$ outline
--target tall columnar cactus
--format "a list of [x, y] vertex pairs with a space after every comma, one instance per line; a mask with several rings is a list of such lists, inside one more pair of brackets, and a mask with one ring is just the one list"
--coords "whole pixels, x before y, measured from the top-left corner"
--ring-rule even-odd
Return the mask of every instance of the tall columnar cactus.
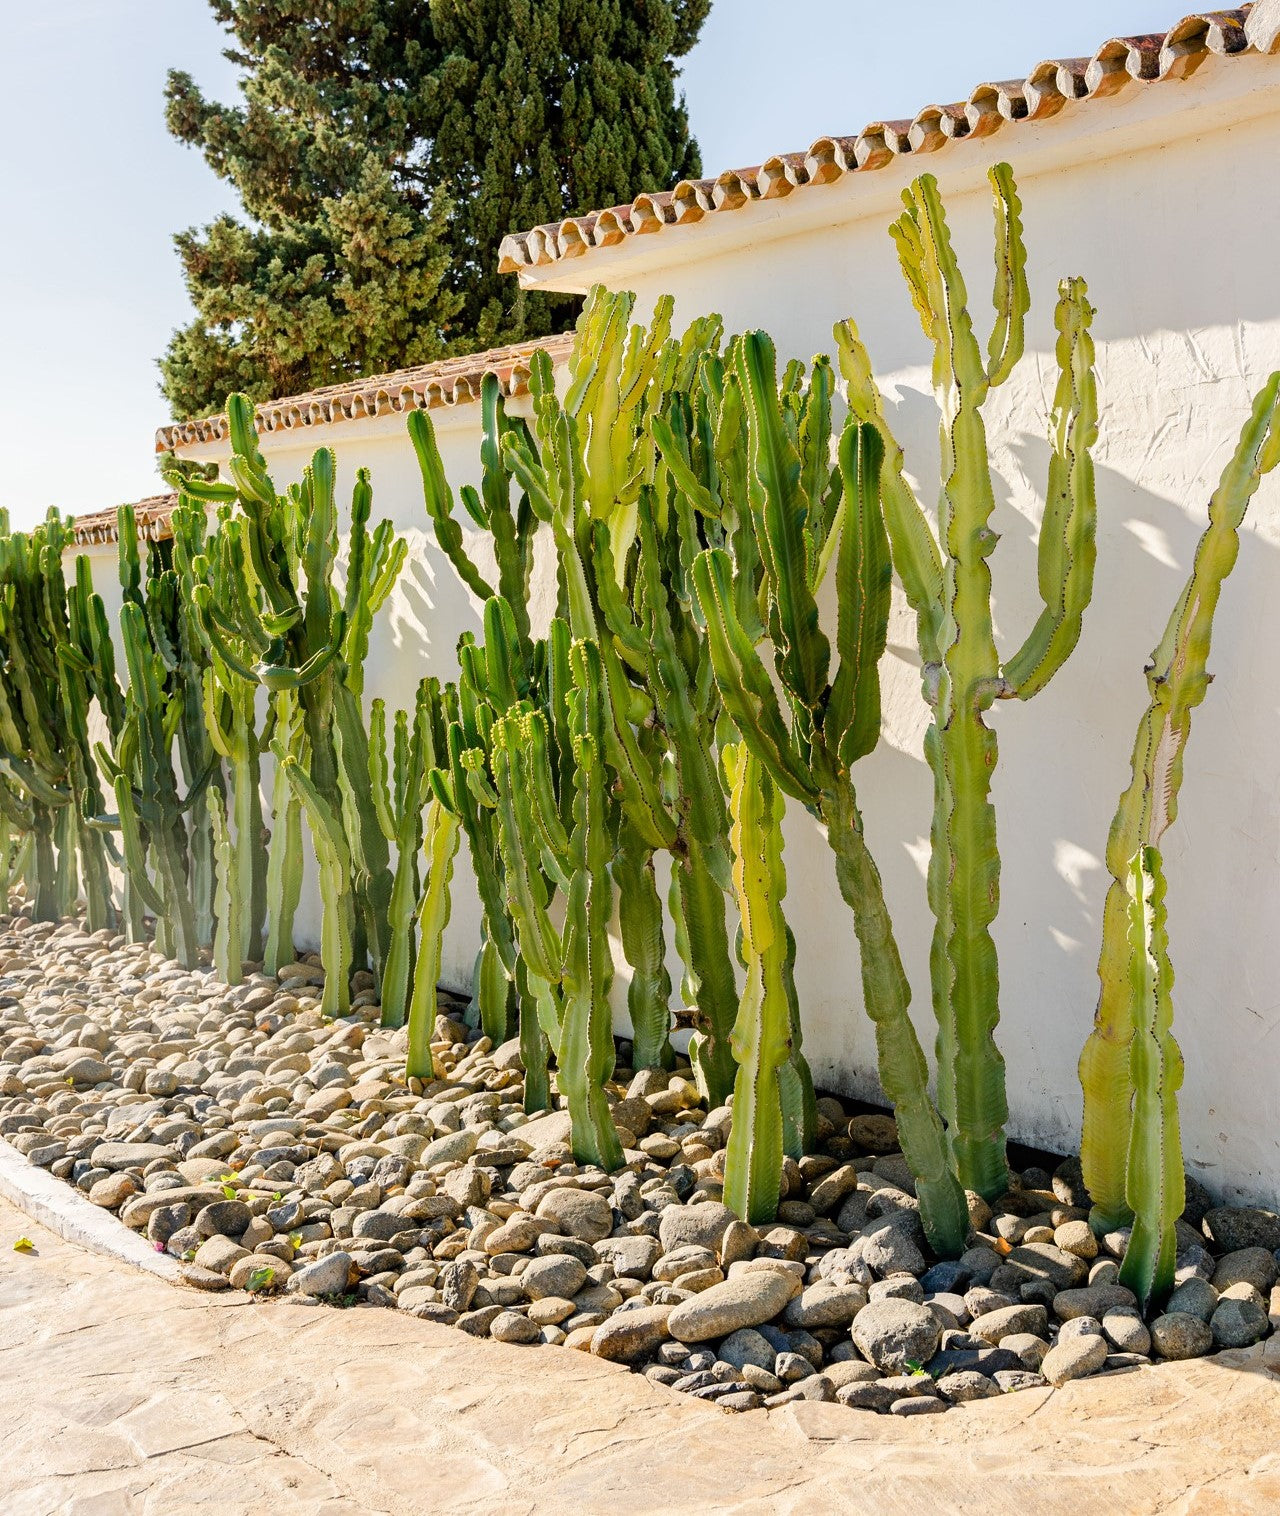
[[373, 618], [394, 587], [408, 547], [387, 521], [368, 532], [371, 492], [367, 470], [359, 470], [353, 492], [344, 592], [337, 590], [338, 534], [334, 455], [319, 449], [300, 484], [278, 495], [257, 445], [252, 405], [244, 396], [231, 396], [227, 410], [233, 452], [227, 466], [232, 485], [184, 477], [177, 482], [185, 495], [202, 502], [240, 507], [221, 521], [216, 551], [193, 592], [204, 635], [215, 652], [239, 678], [274, 691], [295, 690], [302, 712], [309, 776], [319, 795], [340, 805], [347, 830], [352, 867], [348, 884], [358, 904], [353, 921], [353, 951], [370, 959], [376, 976], [383, 972], [392, 881], [388, 845], [370, 795], [368, 738], [363, 709], [363, 670]]
[[1239, 552], [1239, 527], [1263, 475], [1280, 464], [1280, 371], [1258, 393], [1236, 449], [1209, 504], [1208, 523], [1197, 545], [1192, 571], [1145, 673], [1151, 701], [1139, 724], [1133, 752], [1131, 782], [1121, 798], [1108, 838], [1106, 864], [1112, 879], [1105, 902], [1099, 973], [1101, 989], [1093, 1030], [1085, 1046], [1079, 1068], [1084, 1095], [1084, 1122], [1081, 1155], [1085, 1182], [1093, 1200], [1092, 1224], [1102, 1232], [1126, 1223], [1139, 1207], [1149, 1216], [1155, 1203], [1145, 1187], [1156, 1179], [1149, 1164], [1135, 1173], [1132, 1126], [1135, 1116], [1133, 1036], [1135, 1027], [1133, 945], [1130, 940], [1131, 862], [1142, 848], [1154, 847], [1175, 818], [1193, 709], [1203, 701], [1211, 678], [1207, 671], [1215, 613], [1223, 584], [1234, 567]]
[[[230, 865], [236, 872], [234, 886], [220, 878], [217, 891], [223, 908], [231, 904], [241, 915], [233, 930], [240, 957], [258, 961], [263, 957], [263, 931], [266, 912], [268, 859], [261, 795], [260, 743], [256, 715], [257, 687], [238, 678], [215, 653], [203, 676], [204, 714], [212, 748], [229, 764], [234, 825], [234, 846], [223, 847], [229, 820], [224, 802], [220, 814], [212, 813], [217, 866], [220, 872]], [[225, 938], [225, 923], [220, 915], [219, 934]]]
[[[284, 766], [276, 763], [273, 781], [271, 808], [272, 823], [267, 856], [267, 898], [269, 905], [269, 925], [263, 953], [263, 972], [274, 975], [295, 957], [294, 924], [301, 897], [303, 874], [301, 804]], [[302, 713], [295, 692], [285, 690], [273, 695], [275, 711], [275, 741], [307, 768], [307, 759]]]
[[[718, 318], [694, 324], [679, 342], [669, 337], [671, 302], [659, 302], [649, 327], [627, 327], [633, 298], [596, 289], [582, 312], [564, 401], [556, 395], [550, 358], [539, 352], [532, 361], [530, 385], [535, 415], [532, 433], [507, 435], [503, 455], [539, 519], [550, 523], [558, 554], [560, 610], [576, 637], [597, 642], [607, 708], [605, 752], [621, 801], [618, 884], [630, 887], [620, 903], [624, 942], [637, 952], [630, 998], [639, 1061], [669, 1062], [667, 976], [652, 970], [662, 958], [659, 915], [653, 908], [652, 855], [665, 850], [672, 859], [677, 945], [684, 959], [698, 1033], [691, 1047], [700, 1083], [713, 1104], [728, 1099], [734, 1073], [730, 1045], [737, 995], [725, 917], [728, 871], [727, 819], [711, 756], [718, 706], [694, 621], [684, 570], [701, 546], [722, 541], [726, 528], [719, 515], [698, 524], [689, 505], [682, 520], [668, 522], [669, 466], [657, 449], [654, 424], [662, 411], [705, 365], [707, 386], [714, 390]], [[697, 468], [711, 466], [705, 435], [683, 467], [701, 489], [700, 502], [715, 498]], [[655, 543], [635, 551], [649, 490]], [[657, 574], [661, 593], [645, 593], [644, 574]], [[678, 407], [667, 434], [689, 420]], [[707, 420], [714, 407], [709, 399], [697, 416]], [[665, 565], [682, 565], [674, 581]]]
[[[195, 794], [189, 811], [190, 871], [198, 934], [202, 943], [211, 941], [213, 930], [213, 832], [207, 790], [224, 790], [224, 780], [205, 718], [204, 673], [211, 657], [197, 619], [191, 612], [197, 576], [207, 545], [206, 509], [189, 501], [181, 501], [171, 513], [170, 568], [150, 575], [157, 588], [163, 585], [168, 628], [165, 640], [171, 692], [182, 712], [178, 728], [178, 749], [185, 786]], [[126, 542], [136, 542], [137, 530], [131, 507], [121, 509], [118, 535], [123, 556]], [[250, 900], [260, 926], [264, 903], [260, 894]]]
[[1007, 1116], [1004, 1064], [994, 1038], [999, 1013], [997, 956], [991, 930], [999, 904], [1000, 863], [990, 789], [998, 743], [984, 716], [996, 699], [1029, 699], [1043, 689], [1076, 646], [1093, 581], [1095, 510], [1091, 449], [1098, 431], [1087, 286], [1079, 278], [1062, 281], [1056, 312], [1058, 380], [1053, 403], [1049, 478], [1039, 544], [1039, 589], [1045, 608], [1020, 650], [1002, 663], [993, 635], [989, 560], [998, 539], [990, 524], [994, 498], [982, 408], [991, 391], [1007, 380], [1023, 353], [1028, 299], [1020, 204], [1008, 165], [990, 170], [996, 217], [995, 324], [983, 359], [935, 179], [923, 174], [904, 194], [905, 212], [892, 228], [904, 277], [934, 353], [933, 379], [940, 415], [939, 528], [937, 538], [904, 475], [902, 453], [889, 430], [867, 353], [852, 322], [836, 327], [836, 337], [852, 415], [877, 427], [885, 446], [884, 507], [895, 565], [916, 618], [925, 696], [934, 716], [924, 744], [935, 792], [928, 894], [936, 925], [930, 961], [937, 1024], [938, 1095], [958, 1176], [966, 1187], [992, 1199], [1007, 1187], [1004, 1126]]
[[353, 915], [350, 891], [351, 857], [340, 814], [303, 769], [298, 758], [276, 745], [273, 751], [308, 818], [316, 850], [322, 906], [321, 959], [326, 978], [320, 1011], [328, 1018], [347, 1014], [350, 1007], [350, 980], [352, 967]]
[[[772, 344], [762, 332], [743, 337], [737, 356], [740, 383], [749, 422], [749, 500], [763, 566], [774, 668], [791, 712], [788, 722], [756, 643], [761, 628], [748, 631], [741, 620], [731, 558], [722, 550], [705, 551], [692, 566], [698, 597], [706, 621], [710, 656], [727, 714], [779, 789], [802, 802], [825, 822], [841, 894], [852, 910], [860, 951], [863, 999], [875, 1027], [881, 1084], [896, 1110], [902, 1150], [916, 1177], [923, 1223], [934, 1249], [944, 1256], [962, 1251], [969, 1224], [965, 1198], [949, 1165], [945, 1134], [927, 1090], [928, 1068], [908, 1013], [910, 991], [895, 940], [878, 870], [865, 841], [852, 772], [857, 761], [873, 750], [880, 736], [879, 662], [887, 636], [890, 562], [879, 491], [880, 444], [874, 428], [849, 421], [839, 444], [839, 501], [829, 515], [829, 536], [817, 552], [809, 549], [804, 524], [819, 507], [810, 492], [826, 482], [809, 483], [779, 402]], [[830, 644], [819, 623], [814, 587], [824, 567], [834, 573], [838, 620], [834, 671]]]
[[1134, 1095], [1127, 1159], [1127, 1192], [1133, 1215], [1132, 1233], [1120, 1271], [1120, 1282], [1134, 1291], [1143, 1310], [1165, 1297], [1173, 1287], [1177, 1248], [1176, 1223], [1186, 1205], [1177, 1095], [1183, 1079], [1183, 1058], [1172, 1033], [1173, 970], [1169, 960], [1164, 876], [1158, 847], [1139, 848], [1131, 864], [1128, 902], [1131, 1014], [1130, 1073]]
[[220, 978], [228, 985], [237, 985], [243, 980], [243, 962], [246, 956], [245, 930], [246, 920], [242, 898], [243, 878], [236, 861], [236, 846], [229, 827], [224, 797], [215, 790], [210, 796], [209, 805], [215, 852], [215, 903], [216, 927], [213, 948], [213, 964]]
[[450, 916], [452, 870], [462, 831], [455, 813], [438, 798], [432, 798], [427, 810], [423, 837], [428, 871], [417, 914], [419, 938], [408, 1016], [407, 1076], [428, 1080], [435, 1074], [430, 1042], [437, 1011], [443, 937]]
[[86, 631], [79, 620], [80, 591], [66, 586], [62, 558], [71, 536], [57, 511], [50, 511], [45, 521], [29, 535], [4, 533], [0, 557], [0, 635], [3, 639], [4, 663], [0, 681], [0, 771], [14, 800], [13, 820], [31, 824], [36, 916], [47, 919], [72, 912], [83, 884], [88, 920], [96, 930], [113, 922], [105, 833], [91, 823], [103, 804], [101, 790], [90, 747], [87, 722], [91, 696]]
[[485, 938], [477, 973], [477, 998], [484, 1032], [496, 1040], [508, 1037], [510, 1010], [516, 1008], [526, 1073], [525, 1105], [528, 1112], [547, 1108], [551, 1096], [546, 1068], [551, 1048], [540, 1029], [539, 988], [522, 969], [507, 897], [507, 883], [499, 837], [491, 735], [495, 721], [514, 708], [533, 701], [545, 708], [553, 697], [561, 704], [569, 681], [567, 627], [556, 621], [546, 642], [533, 643], [521, 637], [516, 613], [504, 599], [495, 596], [484, 605], [484, 646], [466, 633], [458, 646], [460, 670], [456, 695], [450, 695], [446, 737], [447, 771], [442, 782], [433, 776], [432, 785], [457, 819], [466, 836], [483, 909]]
[[741, 919], [741, 954], [746, 974], [732, 1041], [737, 1064], [732, 1125], [725, 1161], [724, 1200], [742, 1219], [754, 1223], [774, 1220], [781, 1191], [784, 1145], [783, 1102], [780, 1071], [799, 1054], [799, 1026], [793, 1015], [787, 984], [788, 931], [781, 907], [786, 888], [781, 827], [785, 801], [759, 760], [745, 743], [727, 746], [722, 757], [730, 789], [734, 883]]
[[376, 699], [371, 707], [370, 756], [370, 788], [377, 817], [388, 842], [395, 844], [397, 854], [389, 905], [388, 944], [381, 989], [382, 1025], [392, 1027], [403, 1026], [408, 1012], [414, 960], [414, 921], [419, 909], [420, 859], [423, 842], [423, 812], [430, 795], [430, 771], [436, 764], [437, 747], [443, 748], [440, 684], [437, 679], [424, 679], [419, 683], [412, 723], [404, 710], [395, 713], [391, 758], [387, 756], [385, 703]]
[[[156, 914], [156, 939], [158, 950], [191, 968], [197, 965], [200, 945], [188, 868], [188, 839], [184, 817], [193, 796], [181, 797], [174, 766], [175, 731], [164, 689], [164, 666], [152, 640], [144, 611], [135, 601], [125, 601], [120, 614], [120, 627], [129, 675], [125, 725], [114, 759], [101, 745], [97, 753], [114, 786], [122, 838], [133, 879]], [[154, 888], [147, 887], [147, 858], [155, 872]]]
[[[612, 1170], [621, 1166], [624, 1156], [608, 1108], [605, 1086], [615, 1062], [608, 994], [613, 972], [608, 936], [613, 901], [609, 865], [614, 843], [608, 816], [608, 774], [603, 756], [606, 719], [600, 656], [594, 643], [577, 641], [570, 652], [573, 688], [565, 693], [568, 748], [556, 750], [550, 721], [542, 710], [517, 705], [494, 723], [491, 737], [499, 835], [510, 911], [516, 926], [521, 955], [538, 984], [535, 992], [544, 1010], [543, 1028], [556, 1053], [559, 1086], [569, 1106], [574, 1157]], [[551, 909], [555, 886], [564, 892], [564, 925], [559, 927]]]

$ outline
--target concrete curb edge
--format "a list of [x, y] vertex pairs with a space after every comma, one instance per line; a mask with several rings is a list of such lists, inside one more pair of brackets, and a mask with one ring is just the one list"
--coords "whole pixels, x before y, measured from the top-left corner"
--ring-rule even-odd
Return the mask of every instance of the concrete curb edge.
[[150, 1244], [122, 1224], [114, 1214], [93, 1204], [77, 1190], [32, 1164], [5, 1140], [0, 1137], [0, 1196], [66, 1241], [160, 1277], [172, 1284], [185, 1285], [179, 1260], [157, 1252]]

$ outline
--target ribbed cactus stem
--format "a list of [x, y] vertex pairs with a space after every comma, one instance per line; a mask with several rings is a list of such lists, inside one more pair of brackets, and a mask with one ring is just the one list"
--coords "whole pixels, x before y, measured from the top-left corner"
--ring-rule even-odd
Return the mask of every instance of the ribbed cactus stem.
[[1131, 1215], [1128, 1182], [1132, 1100], [1132, 997], [1129, 936], [1129, 865], [1140, 848], [1155, 845], [1176, 818], [1184, 755], [1194, 709], [1205, 697], [1210, 680], [1207, 666], [1218, 599], [1239, 554], [1239, 528], [1263, 475], [1280, 464], [1280, 372], [1276, 372], [1256, 396], [1249, 417], [1209, 505], [1207, 525], [1196, 547], [1192, 570], [1146, 671], [1150, 702], [1139, 724], [1132, 757], [1132, 777], [1113, 819], [1105, 855], [1111, 882], [1104, 906], [1102, 945], [1098, 969], [1101, 987], [1094, 1025], [1078, 1066], [1085, 1100], [1081, 1154], [1085, 1183], [1093, 1200], [1092, 1225], [1102, 1232], [1126, 1223]]
[[496, 944], [486, 937], [475, 963], [473, 997], [479, 1016], [482, 1033], [496, 1046], [507, 1040], [511, 1033], [512, 1018], [516, 1008], [515, 984], [508, 977]]
[[626, 827], [613, 863], [613, 875], [618, 892], [618, 916], [624, 956], [633, 973], [628, 989], [628, 1010], [633, 1040], [633, 1064], [636, 1069], [674, 1066], [674, 1053], [670, 1043], [670, 1002], [671, 982], [665, 963], [662, 907], [655, 880], [652, 851]]
[[733, 1032], [733, 1049], [738, 1065], [734, 1094], [732, 1123], [725, 1161], [723, 1201], [745, 1221], [760, 1224], [774, 1220], [780, 1198], [784, 1150], [783, 1107], [779, 1076], [792, 1054], [791, 1011], [785, 978], [789, 943], [781, 904], [787, 888], [780, 833], [785, 801], [745, 743], [726, 746], [723, 763], [730, 788], [734, 887], [742, 922], [741, 947], [745, 976], [739, 1011]]
[[[295, 958], [294, 925], [301, 898], [304, 871], [302, 843], [301, 806], [284, 766], [277, 761], [273, 780], [271, 809], [273, 822], [268, 851], [267, 872], [268, 933], [264, 948], [263, 971], [272, 976]], [[276, 742], [281, 749], [305, 763], [301, 716], [296, 697], [289, 691], [276, 696]]]
[[444, 930], [450, 917], [452, 872], [460, 835], [459, 820], [435, 798], [427, 810], [424, 844], [427, 862], [426, 884], [418, 911], [419, 942], [408, 1019], [408, 1049], [406, 1069], [407, 1076], [429, 1081], [435, 1073], [430, 1043], [436, 1016]]
[[1129, 932], [1131, 1011], [1130, 1073], [1134, 1094], [1127, 1161], [1127, 1197], [1133, 1216], [1132, 1232], [1120, 1270], [1120, 1283], [1133, 1290], [1143, 1311], [1165, 1298], [1173, 1286], [1178, 1245], [1175, 1225], [1186, 1203], [1177, 1096], [1183, 1077], [1183, 1058], [1172, 1033], [1173, 970], [1169, 959], [1164, 877], [1158, 848], [1146, 845], [1135, 854], [1129, 876]]
[[244, 914], [240, 893], [242, 881], [222, 795], [215, 790], [210, 796], [210, 814], [214, 839], [216, 928], [213, 949], [214, 965], [222, 981], [233, 986], [242, 982], [242, 964], [245, 957]]
[[603, 674], [596, 644], [579, 641], [573, 646], [572, 659], [576, 691], [570, 702], [574, 712], [573, 756], [574, 766], [573, 832], [570, 843], [573, 870], [566, 906], [562, 980], [564, 999], [560, 1040], [557, 1051], [560, 1086], [570, 1107], [572, 1151], [579, 1162], [597, 1163], [608, 1172], [621, 1167], [624, 1157], [604, 1091], [615, 1061], [609, 991], [614, 973], [608, 937], [613, 901], [609, 865], [612, 849], [605, 813]]
[[276, 747], [275, 752], [308, 818], [317, 858], [322, 909], [320, 956], [326, 977], [320, 1012], [329, 1018], [347, 1014], [350, 1007], [350, 980], [352, 965], [352, 920], [349, 887], [351, 860], [339, 814], [328, 800], [318, 791], [295, 757]]
[[982, 409], [990, 391], [1008, 378], [1023, 352], [1028, 297], [1020, 206], [1010, 169], [1001, 163], [990, 171], [996, 227], [995, 320], [985, 359], [980, 350], [936, 181], [926, 173], [903, 194], [906, 212], [891, 228], [906, 283], [934, 353], [933, 380], [940, 412], [939, 531], [937, 540], [903, 473], [901, 449], [890, 433], [868, 356], [851, 321], [840, 324], [835, 333], [852, 416], [878, 433], [886, 456], [882, 487], [888, 534], [908, 602], [916, 614], [925, 693], [934, 715], [924, 748], [935, 780], [928, 895], [936, 923], [930, 961], [937, 1032], [938, 1098], [958, 1175], [966, 1187], [993, 1199], [1007, 1186], [1005, 1070], [994, 1036], [999, 1016], [998, 962], [991, 929], [999, 906], [1000, 861], [990, 787], [997, 759], [996, 736], [983, 718], [996, 698], [1029, 698], [1044, 688], [1075, 647], [1093, 586], [1095, 512], [1091, 448], [1098, 432], [1089, 305], [1083, 280], [1063, 281], [1056, 310], [1058, 379], [1054, 402], [1053, 449], [1039, 550], [1039, 589], [1046, 608], [1023, 647], [1003, 665], [994, 639], [989, 559], [998, 540], [990, 524], [995, 499]]
[[822, 809], [842, 896], [853, 911], [858, 942], [864, 1004], [875, 1029], [880, 1082], [893, 1109], [902, 1151], [915, 1178], [924, 1229], [931, 1247], [939, 1257], [956, 1257], [963, 1251], [970, 1224], [964, 1192], [952, 1170], [944, 1128], [928, 1091], [928, 1065], [909, 1015], [910, 989], [896, 942], [879, 872], [865, 842], [861, 818], [851, 793], [835, 791], [825, 797]]
[[552, 1110], [552, 1099], [549, 1066], [553, 1046], [543, 1024], [558, 1030], [560, 1017], [555, 1007], [553, 987], [545, 980], [531, 973], [521, 959], [517, 966], [516, 986], [519, 1014], [518, 1030], [521, 1062], [525, 1072], [523, 1109], [528, 1114]]

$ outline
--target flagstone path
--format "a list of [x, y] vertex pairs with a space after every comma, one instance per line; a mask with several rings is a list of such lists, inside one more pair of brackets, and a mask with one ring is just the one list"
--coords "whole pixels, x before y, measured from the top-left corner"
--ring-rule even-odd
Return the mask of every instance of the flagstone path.
[[[1268, 1516], [1280, 1509], [1280, 1379], [1269, 1372], [1262, 1348], [1008, 1396], [909, 1421], [817, 1403], [735, 1415], [663, 1390], [619, 1368], [568, 1350], [507, 1347], [379, 1309], [330, 1310], [197, 1294], [68, 1243], [0, 1200], [0, 1509], [8, 1516], [160, 1516], [187, 1511], [298, 1516], [523, 1513], [657, 1513], [879, 1516], [1075, 1516], [1093, 1506], [1114, 1516]], [[33, 1254], [11, 1250], [23, 1234], [36, 1243]]]

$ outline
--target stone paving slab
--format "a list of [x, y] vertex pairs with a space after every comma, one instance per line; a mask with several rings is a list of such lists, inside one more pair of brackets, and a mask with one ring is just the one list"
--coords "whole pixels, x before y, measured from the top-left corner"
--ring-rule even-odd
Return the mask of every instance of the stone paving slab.
[[[7, 1516], [160, 1516], [192, 1510], [227, 1516], [369, 1516], [448, 1512], [450, 1516], [680, 1512], [864, 1516], [1073, 1516], [1092, 1505], [1112, 1516], [1272, 1516], [1280, 1509], [1280, 1378], [1272, 1376], [1263, 1347], [980, 1402], [934, 1417], [905, 1421], [818, 1403], [733, 1415], [660, 1389], [625, 1370], [567, 1350], [506, 1347], [380, 1309], [333, 1310], [183, 1291], [66, 1242], [0, 1199], [0, 1510]], [[34, 1255], [11, 1251], [20, 1234], [37, 1243]]]

